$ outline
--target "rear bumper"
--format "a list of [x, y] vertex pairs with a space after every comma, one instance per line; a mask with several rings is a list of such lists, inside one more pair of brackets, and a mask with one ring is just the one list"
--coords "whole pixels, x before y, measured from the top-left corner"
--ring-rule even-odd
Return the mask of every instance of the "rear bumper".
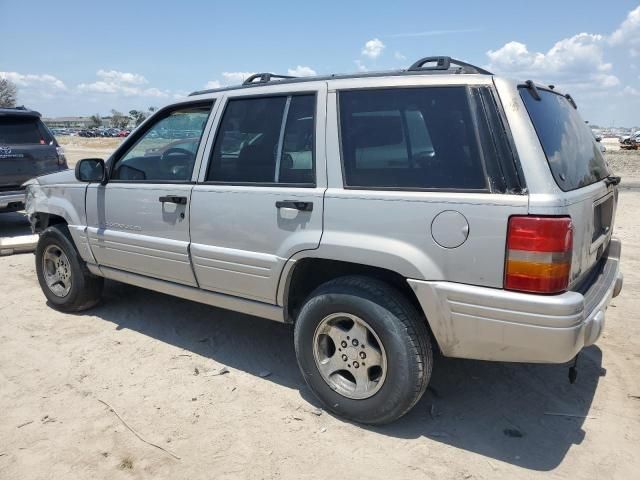
[[434, 282], [415, 280], [408, 280], [424, 310], [434, 335], [444, 355], [454, 357], [513, 362], [561, 363], [569, 361], [584, 347], [596, 342], [603, 330], [606, 310], [612, 298], [618, 295], [622, 288], [623, 278], [619, 268], [621, 244], [619, 240], [612, 238], [607, 260], [598, 276], [584, 294], [570, 291], [563, 294], [550, 296], [520, 293], [497, 289], [445, 282]]
[[25, 191], [23, 190], [16, 191], [0, 192], [0, 211], [7, 209], [14, 209], [24, 208], [25, 196]]

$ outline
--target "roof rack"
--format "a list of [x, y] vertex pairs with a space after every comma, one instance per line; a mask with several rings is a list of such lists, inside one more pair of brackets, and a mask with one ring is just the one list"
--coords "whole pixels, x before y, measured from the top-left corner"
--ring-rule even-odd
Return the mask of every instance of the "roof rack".
[[[407, 69], [375, 72], [361, 72], [350, 74], [335, 74], [306, 77], [298, 77], [287, 75], [281, 75], [267, 72], [250, 75], [240, 86], [227, 86], [214, 89], [208, 89], [191, 92], [190, 96], [252, 87], [267, 84], [274, 80], [278, 80], [284, 83], [292, 83], [341, 79], [360, 78], [371, 78], [393, 75], [397, 76], [404, 75], [439, 74], [471, 74], [494, 75], [490, 72], [474, 65], [447, 56], [423, 57]], [[435, 65], [426, 65], [430, 63], [435, 63]]]
[[274, 79], [291, 79], [296, 78], [295, 76], [281, 75], [266, 72], [264, 73], [257, 73], [250, 76], [244, 81], [242, 85], [247, 85], [259, 83], [267, 83]]
[[[433, 56], [422, 58], [410, 66], [408, 70], [413, 72], [418, 71], [430, 71], [437, 70], [446, 71], [451, 69], [451, 65], [458, 66], [457, 73], [493, 75], [491, 72], [474, 65], [446, 56]], [[432, 66], [423, 66], [426, 64], [434, 63], [436, 64]]]

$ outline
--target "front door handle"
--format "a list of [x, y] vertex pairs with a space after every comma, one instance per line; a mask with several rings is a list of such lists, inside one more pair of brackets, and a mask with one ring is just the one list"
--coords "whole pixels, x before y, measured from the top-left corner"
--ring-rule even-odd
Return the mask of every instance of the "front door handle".
[[187, 203], [187, 197], [183, 196], [174, 196], [168, 195], [170, 196], [163, 196], [159, 197], [159, 201], [162, 203], [172, 203], [180, 205], [186, 205]]
[[288, 200], [283, 201], [276, 201], [276, 208], [280, 209], [283, 208], [295, 209], [296, 210], [310, 212], [313, 210], [313, 202], [298, 201]]

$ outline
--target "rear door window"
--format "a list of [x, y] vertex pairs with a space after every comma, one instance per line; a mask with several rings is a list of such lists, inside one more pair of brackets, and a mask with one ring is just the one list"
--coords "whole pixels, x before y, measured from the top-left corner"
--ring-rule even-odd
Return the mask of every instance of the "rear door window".
[[303, 186], [311, 186], [315, 184], [314, 153], [315, 108], [316, 95], [292, 95], [288, 96], [242, 98], [229, 99], [216, 137], [206, 181], [211, 182], [237, 184], [261, 184], [274, 185], [293, 184]]
[[34, 144], [47, 145], [53, 142], [53, 138], [41, 122], [40, 120], [33, 118], [24, 118], [8, 117], [6, 118], [0, 118], [0, 144], [5, 145], [21, 145]]
[[542, 89], [538, 90], [541, 100], [536, 100], [526, 88], [520, 87], [520, 93], [544, 151], [555, 181], [563, 191], [575, 190], [599, 181], [609, 175], [606, 163], [590, 129], [585, 123], [576, 110], [565, 97], [557, 93]]
[[345, 186], [359, 188], [486, 190], [487, 185], [485, 172], [466, 87], [428, 87], [424, 88], [402, 88], [349, 91], [340, 92], [340, 124]]

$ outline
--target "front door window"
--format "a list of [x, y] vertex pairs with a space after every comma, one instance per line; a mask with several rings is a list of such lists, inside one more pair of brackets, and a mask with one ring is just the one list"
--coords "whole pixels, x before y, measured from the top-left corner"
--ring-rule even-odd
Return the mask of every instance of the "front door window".
[[209, 103], [208, 105], [187, 107], [172, 111], [159, 119], [147, 129], [141, 137], [117, 160], [109, 180], [144, 182], [181, 182], [190, 181], [194, 167], [196, 155], [211, 107]]

